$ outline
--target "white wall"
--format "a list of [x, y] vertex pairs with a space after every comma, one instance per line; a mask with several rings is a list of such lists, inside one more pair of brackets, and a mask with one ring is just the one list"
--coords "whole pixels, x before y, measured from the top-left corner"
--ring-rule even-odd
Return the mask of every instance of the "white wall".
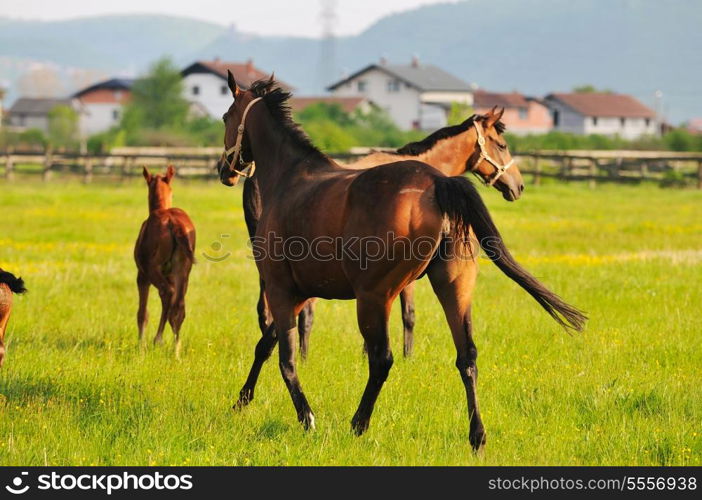
[[48, 131], [48, 116], [33, 116], [25, 115], [24, 120], [21, 120], [19, 116], [15, 114], [9, 116], [8, 125], [13, 127], [17, 127], [25, 130], [30, 129], [38, 129], [44, 132]]
[[[554, 125], [553, 129], [559, 131], [572, 133], [581, 135], [585, 133], [584, 117], [558, 102], [552, 101], [548, 101], [547, 105], [550, 109], [552, 118], [554, 118]], [[558, 111], [558, 122], [557, 124], [554, 115], [554, 111]]]
[[[210, 73], [195, 73], [187, 75], [183, 80], [184, 90], [183, 96], [186, 100], [200, 103], [207, 111], [210, 116], [216, 119], [221, 118], [231, 106], [233, 99], [226, 80]], [[196, 95], [193, 92], [193, 88], [197, 86], [200, 92]]]
[[644, 135], [654, 135], [656, 132], [655, 120], [650, 119], [647, 126], [645, 118], [624, 118], [624, 124], [620, 117], [598, 117], [595, 125], [595, 120], [591, 117], [587, 117], [584, 122], [585, 134], [618, 135], [626, 139], [635, 139]]
[[[341, 97], [358, 96], [366, 97], [388, 113], [395, 123], [402, 129], [412, 129], [420, 121], [420, 93], [415, 89], [399, 81], [399, 90], [392, 92], [388, 90], [388, 82], [395, 79], [391, 76], [377, 69], [373, 69], [344, 84], [333, 91], [333, 95]], [[365, 90], [359, 92], [358, 85], [359, 80], [365, 82]]]
[[123, 105], [116, 103], [87, 103], [82, 105], [82, 112], [80, 118], [80, 129], [82, 134], [86, 136], [105, 131], [119, 123], [121, 119], [123, 111]]
[[454, 102], [461, 103], [472, 106], [474, 103], [474, 97], [472, 92], [460, 92], [438, 91], [432, 91], [428, 92], [424, 92], [421, 97], [423, 102], [432, 103], [452, 103]]

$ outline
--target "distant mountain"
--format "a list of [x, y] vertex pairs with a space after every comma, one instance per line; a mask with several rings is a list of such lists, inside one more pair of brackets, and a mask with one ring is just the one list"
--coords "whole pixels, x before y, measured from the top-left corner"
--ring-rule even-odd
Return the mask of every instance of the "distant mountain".
[[[332, 44], [309, 38], [255, 36], [230, 28], [194, 20], [161, 16], [107, 16], [59, 22], [18, 21], [0, 18], [0, 81], [17, 78], [17, 61], [47, 61], [61, 66], [97, 69], [115, 74], [133, 74], [161, 55], [170, 54], [183, 66], [196, 58], [242, 60], [252, 57], [258, 67], [271, 70], [297, 87], [299, 93], [316, 93], [333, 80], [384, 57], [393, 62], [409, 61], [414, 54], [463, 78], [492, 90], [516, 90], [537, 96], [552, 91], [567, 91], [582, 83], [633, 94], [652, 107], [654, 91], [662, 89], [665, 114], [675, 123], [702, 114], [702, 92], [698, 82], [702, 81], [702, 2], [693, 0], [469, 0], [457, 3], [437, 4], [385, 17], [357, 36], [337, 38]], [[320, 64], [320, 54], [333, 48], [333, 63]]]

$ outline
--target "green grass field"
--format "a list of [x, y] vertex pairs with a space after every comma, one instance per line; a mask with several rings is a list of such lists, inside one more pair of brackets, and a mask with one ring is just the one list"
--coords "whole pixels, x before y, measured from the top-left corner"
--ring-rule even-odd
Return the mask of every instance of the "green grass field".
[[[34, 180], [0, 185], [0, 266], [24, 277], [30, 292], [17, 300], [7, 335], [8, 355], [0, 374], [0, 465], [619, 465], [701, 465], [702, 456], [702, 192], [604, 185], [592, 190], [581, 184], [528, 186], [523, 199], [510, 205], [496, 191], [483, 192], [508, 246], [525, 266], [570, 302], [586, 310], [592, 318], [583, 334], [566, 335], [527, 294], [487, 261], [482, 261], [474, 309], [475, 333], [479, 351], [479, 395], [489, 442], [483, 456], [473, 456], [468, 443], [465, 393], [454, 364], [455, 352], [440, 307], [425, 279], [418, 286], [415, 356], [402, 359], [399, 311], [393, 312], [391, 330], [396, 362], [376, 407], [369, 431], [358, 439], [350, 433], [350, 423], [368, 373], [351, 301], [319, 302], [309, 359], [298, 372], [317, 419], [317, 431], [302, 431], [274, 360], [264, 367], [254, 402], [241, 414], [230, 409], [246, 376], [259, 334], [256, 321], [257, 274], [246, 244], [240, 189], [230, 190], [217, 183], [175, 181], [174, 204], [188, 211], [197, 226], [199, 262], [192, 271], [181, 359], [174, 359], [170, 329], [165, 347], [138, 349], [136, 323], [137, 294], [132, 249], [140, 224], [148, 213], [144, 182], [86, 185], [57, 179], [46, 185]], [[149, 337], [153, 337], [160, 308], [156, 291], [151, 289]], [[231, 256], [218, 264], [201, 257], [202, 252]], [[220, 241], [223, 246], [217, 253], [210, 244]]]

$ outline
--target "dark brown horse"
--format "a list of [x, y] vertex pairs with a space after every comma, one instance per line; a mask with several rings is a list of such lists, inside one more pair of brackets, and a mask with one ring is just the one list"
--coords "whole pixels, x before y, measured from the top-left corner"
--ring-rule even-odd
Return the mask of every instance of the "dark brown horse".
[[[449, 176], [461, 175], [470, 170], [486, 185], [491, 185], [503, 194], [504, 199], [514, 201], [520, 197], [524, 187], [522, 176], [515, 164], [510, 165], [499, 178], [495, 178], [495, 165], [487, 161], [476, 161], [475, 155], [481, 152], [476, 126], [479, 120], [493, 120], [497, 125], [505, 110], [493, 108], [491, 112], [481, 117], [472, 116], [459, 125], [449, 126], [438, 130], [420, 141], [408, 144], [400, 148], [395, 152], [375, 152], [343, 167], [354, 169], [363, 169], [401, 160], [416, 160], [429, 164]], [[400, 292], [401, 311], [403, 328], [403, 354], [406, 358], [411, 355], [413, 348], [415, 318], [414, 295], [414, 281]], [[252, 177], [245, 184], [243, 192], [243, 204], [249, 237], [254, 238], [258, 221], [261, 215], [261, 205], [260, 194], [256, 178]], [[306, 358], [314, 315], [314, 307], [316, 299], [310, 299], [302, 309], [298, 317], [298, 329], [300, 353], [302, 360]], [[263, 335], [269, 327], [272, 319], [265, 301], [264, 290], [261, 282], [257, 308], [259, 325]]]
[[22, 294], [27, 291], [22, 279], [15, 277], [12, 273], [4, 271], [0, 267], [0, 367], [2, 367], [6, 354], [5, 339], [6, 330], [12, 309], [13, 301], [13, 294]]
[[172, 208], [172, 190], [171, 183], [176, 170], [170, 165], [165, 175], [152, 175], [144, 166], [143, 175], [148, 185], [148, 194], [149, 216], [142, 225], [136, 242], [134, 254], [138, 270], [137, 283], [139, 294], [139, 306], [137, 317], [140, 342], [142, 340], [148, 319], [147, 307], [150, 284], [158, 289], [162, 305], [162, 312], [154, 343], [163, 343], [162, 334], [168, 320], [174, 333], [176, 354], [179, 353], [180, 343], [179, 332], [185, 317], [185, 300], [191, 268], [194, 262], [194, 255], [196, 234], [194, 225], [186, 212], [178, 208]]
[[[506, 275], [531, 294], [554, 319], [564, 326], [581, 329], [586, 319], [580, 311], [564, 302], [518, 264], [507, 249], [475, 187], [465, 177], [450, 177], [420, 161], [399, 161], [363, 170], [345, 169], [317, 150], [291, 120], [287, 103], [290, 95], [278, 87], [273, 80], [254, 83], [248, 91], [239, 90], [230, 72], [229, 85], [235, 100], [225, 115], [225, 150], [219, 169], [221, 182], [231, 187], [243, 175], [251, 175], [255, 160], [263, 211], [258, 224], [254, 250], [274, 324], [258, 342], [249, 376], [238, 397], [237, 409], [250, 403], [261, 367], [279, 342], [279, 367], [301, 423], [306, 428], [314, 427], [314, 416], [297, 377], [295, 357], [296, 318], [308, 298], [356, 299], [358, 324], [368, 350], [369, 378], [358, 408], [351, 422], [353, 430], [360, 435], [368, 428], [374, 405], [393, 363], [387, 326], [391, 304], [404, 287], [426, 273], [444, 310], [457, 352], [456, 364], [466, 390], [470, 426], [469, 441], [476, 451], [485, 444], [485, 435], [477, 400], [477, 350], [473, 340], [471, 314], [472, 293], [477, 275], [476, 259], [477, 243]], [[485, 154], [495, 161], [495, 173], [510, 161], [495, 118], [480, 119]], [[399, 251], [395, 251], [396, 241], [403, 243]], [[475, 161], [486, 161], [484, 156], [476, 156]]]

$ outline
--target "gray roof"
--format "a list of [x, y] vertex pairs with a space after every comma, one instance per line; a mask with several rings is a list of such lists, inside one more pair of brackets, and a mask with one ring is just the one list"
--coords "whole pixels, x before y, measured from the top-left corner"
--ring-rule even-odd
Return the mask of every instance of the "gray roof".
[[366, 67], [344, 79], [329, 86], [327, 90], [333, 90], [363, 74], [373, 69], [377, 69], [397, 78], [414, 87], [421, 91], [463, 91], [468, 92], [472, 91], [472, 87], [462, 80], [438, 67], [433, 64], [415, 64], [400, 65], [394, 64], [372, 64]]
[[11, 114], [18, 114], [40, 116], [46, 115], [54, 108], [58, 106], [67, 106], [72, 107], [72, 103], [71, 99], [61, 98], [33, 98], [21, 97], [15, 101], [11, 108], [7, 111]]

